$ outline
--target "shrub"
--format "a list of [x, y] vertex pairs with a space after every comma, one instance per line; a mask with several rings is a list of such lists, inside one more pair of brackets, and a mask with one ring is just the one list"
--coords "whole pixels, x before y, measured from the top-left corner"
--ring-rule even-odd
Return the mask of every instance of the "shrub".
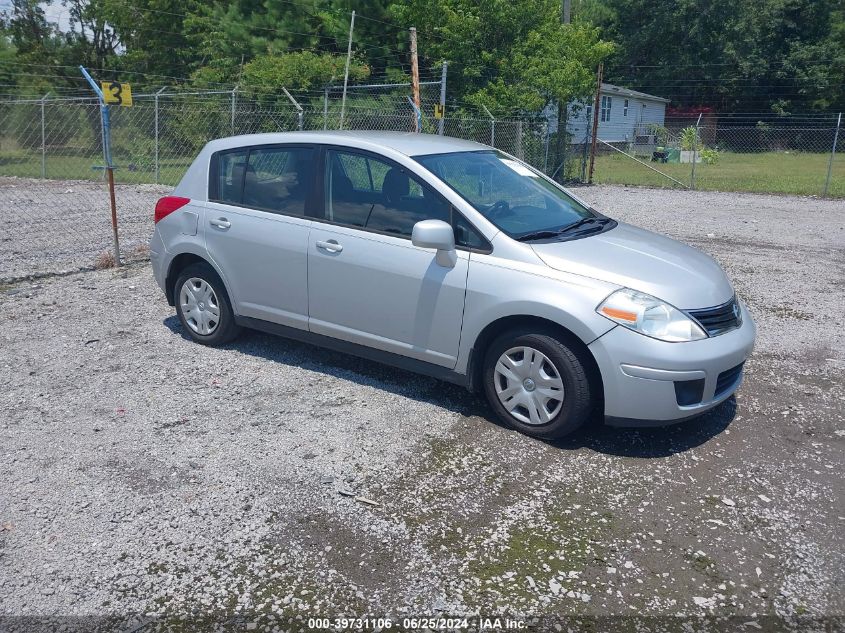
[[705, 164], [712, 165], [717, 163], [719, 158], [719, 152], [714, 149], [704, 148], [700, 150], [700, 153], [702, 160]]
[[682, 129], [680, 133], [680, 139], [679, 137], [680, 145], [682, 150], [690, 151], [701, 145], [698, 136], [698, 129], [694, 126], [689, 126]]

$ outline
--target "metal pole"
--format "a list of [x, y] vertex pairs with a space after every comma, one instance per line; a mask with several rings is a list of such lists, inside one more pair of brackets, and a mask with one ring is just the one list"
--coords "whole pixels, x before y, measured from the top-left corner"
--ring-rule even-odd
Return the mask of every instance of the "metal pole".
[[561, 23], [569, 24], [571, 20], [571, 0], [562, 0], [562, 8]]
[[491, 120], [491, 138], [490, 145], [495, 148], [495, 119], [486, 106], [482, 104], [481, 107], [487, 115]]
[[832, 167], [837, 146], [839, 132], [840, 130], [842, 113], [840, 112], [838, 116], [836, 129], [832, 149], [827, 172], [826, 180], [823, 193], [825, 197], [828, 195], [829, 185], [831, 177]]
[[236, 100], [237, 86], [231, 91], [231, 121], [230, 125], [231, 131], [231, 135], [234, 136], [235, 132], [235, 120], [236, 104]]
[[597, 88], [594, 101], [593, 124], [593, 128], [587, 180], [588, 185], [592, 183], [598, 130], [601, 89], [603, 77], [603, 63], [600, 62], [597, 75]]
[[[421, 109], [419, 78], [418, 56], [417, 49], [417, 31], [415, 27], [409, 28], [410, 34], [411, 71], [411, 78], [413, 101], [417, 111]], [[419, 118], [414, 111], [414, 122], [415, 130], [418, 134], [420, 130]]]
[[81, 72], [98, 97], [100, 104], [103, 138], [103, 150], [105, 165], [105, 169], [108, 179], [111, 215], [113, 234], [114, 257], [116, 266], [121, 266], [117, 221], [115, 189], [112, 158], [110, 144], [110, 118], [109, 107], [105, 102], [103, 92], [84, 67], [80, 66]]
[[41, 178], [46, 180], [46, 144], [45, 121], [45, 102], [49, 94], [49, 92], [43, 96], [40, 103], [41, 115]]
[[442, 67], [441, 77], [440, 94], [441, 116], [438, 122], [438, 135], [444, 135], [445, 113], [446, 86], [448, 62], [444, 61]]
[[545, 125], [544, 162], [543, 172], [548, 176], [548, 162], [550, 139], [550, 132], [548, 118]]
[[329, 90], [327, 85], [324, 90], [324, 98], [323, 109], [324, 121], [323, 130], [327, 129], [328, 105], [328, 96]]
[[695, 191], [696, 185], [696, 167], [698, 146], [699, 134], [699, 130], [702, 113], [700, 113], [698, 117], [697, 122], [695, 127], [696, 131], [696, 136], [693, 143], [692, 172], [691, 170], [691, 189]]
[[164, 91], [167, 87], [162, 87], [159, 91], [155, 93], [154, 99], [155, 127], [155, 183], [159, 185], [160, 177], [159, 148], [159, 99], [160, 93]]
[[282, 90], [287, 97], [292, 103], [296, 107], [298, 116], [298, 130], [301, 131], [303, 130], [303, 110], [299, 103], [297, 102], [285, 87], [282, 87]]
[[352, 41], [355, 17], [355, 11], [353, 10], [351, 14], [351, 18], [348, 42], [348, 46], [343, 88], [342, 101], [340, 117], [340, 129], [343, 129], [345, 112], [345, 105], [351, 56]]

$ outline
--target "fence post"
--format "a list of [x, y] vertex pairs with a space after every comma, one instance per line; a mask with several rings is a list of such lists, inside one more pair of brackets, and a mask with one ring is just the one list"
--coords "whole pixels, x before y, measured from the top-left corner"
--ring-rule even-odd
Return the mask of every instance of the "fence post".
[[517, 157], [524, 161], [525, 157], [525, 154], [523, 146], [523, 122], [521, 119], [517, 121], [517, 128], [516, 132], [517, 138]]
[[235, 122], [236, 102], [237, 86], [235, 86], [231, 93], [231, 122], [230, 126], [231, 130], [231, 135], [234, 136], [235, 132]]
[[40, 101], [41, 119], [41, 178], [46, 180], [46, 144], [45, 121], [45, 102], [49, 94], [49, 92], [43, 96]]
[[693, 150], [691, 174], [691, 189], [695, 191], [696, 185], [696, 166], [698, 153], [699, 135], [700, 121], [703, 113], [699, 113], [699, 114], [695, 128], [696, 134], [693, 144]]
[[324, 89], [323, 112], [324, 117], [323, 130], [327, 130], [328, 105], [328, 97], [329, 89], [327, 85]]
[[105, 103], [105, 99], [102, 91], [84, 67], [80, 66], [81, 72], [97, 96], [100, 104], [103, 140], [103, 152], [106, 172], [108, 179], [113, 237], [115, 264], [119, 267], [121, 264], [117, 223], [117, 216], [113, 167], [110, 144], [110, 119], [109, 106]]
[[484, 111], [491, 120], [491, 136], [490, 145], [495, 148], [495, 123], [496, 123], [495, 119], [486, 106], [482, 104], [481, 106]]
[[438, 122], [438, 135], [444, 135], [445, 112], [446, 90], [446, 86], [448, 62], [444, 61], [442, 67], [441, 77], [440, 94], [441, 116]]
[[836, 129], [828, 167], [826, 179], [823, 194], [825, 197], [828, 195], [829, 185], [831, 177], [832, 168], [837, 146], [839, 132], [840, 130], [842, 113], [840, 112], [838, 116]]
[[163, 87], [155, 93], [154, 100], [155, 135], [155, 183], [159, 185], [160, 177], [159, 148], [159, 96], [167, 87]]
[[299, 103], [297, 102], [285, 87], [282, 87], [282, 90], [287, 97], [297, 109], [298, 126], [298, 130], [301, 131], [303, 130], [303, 110]]
[[550, 141], [550, 128], [548, 119], [546, 117], [545, 124], [545, 129], [544, 152], [544, 160], [543, 173], [548, 175], [548, 161]]

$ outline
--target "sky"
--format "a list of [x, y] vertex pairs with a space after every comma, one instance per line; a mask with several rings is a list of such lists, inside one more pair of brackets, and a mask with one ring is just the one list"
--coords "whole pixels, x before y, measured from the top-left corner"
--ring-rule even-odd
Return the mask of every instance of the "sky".
[[[48, 22], [56, 23], [62, 32], [70, 29], [69, 18], [69, 11], [58, 1], [49, 4], [45, 3], [40, 3], [44, 10]], [[9, 11], [12, 5], [11, 0], [0, 0], [0, 12]]]

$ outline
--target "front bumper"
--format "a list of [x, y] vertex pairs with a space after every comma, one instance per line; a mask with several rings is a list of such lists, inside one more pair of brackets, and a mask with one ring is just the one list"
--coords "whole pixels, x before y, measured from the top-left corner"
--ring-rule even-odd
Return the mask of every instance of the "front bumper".
[[[658, 426], [683, 420], [703, 413], [729, 398], [742, 383], [742, 372], [737, 370], [752, 353], [756, 336], [756, 327], [745, 306], [741, 306], [742, 314], [742, 327], [721, 335], [697, 341], [678, 343], [663, 342], [618, 326], [589, 345], [599, 367], [604, 385], [605, 414], [610, 424], [629, 426]], [[688, 381], [704, 381], [699, 397], [693, 404], [680, 404], [676, 384], [696, 384]]]

